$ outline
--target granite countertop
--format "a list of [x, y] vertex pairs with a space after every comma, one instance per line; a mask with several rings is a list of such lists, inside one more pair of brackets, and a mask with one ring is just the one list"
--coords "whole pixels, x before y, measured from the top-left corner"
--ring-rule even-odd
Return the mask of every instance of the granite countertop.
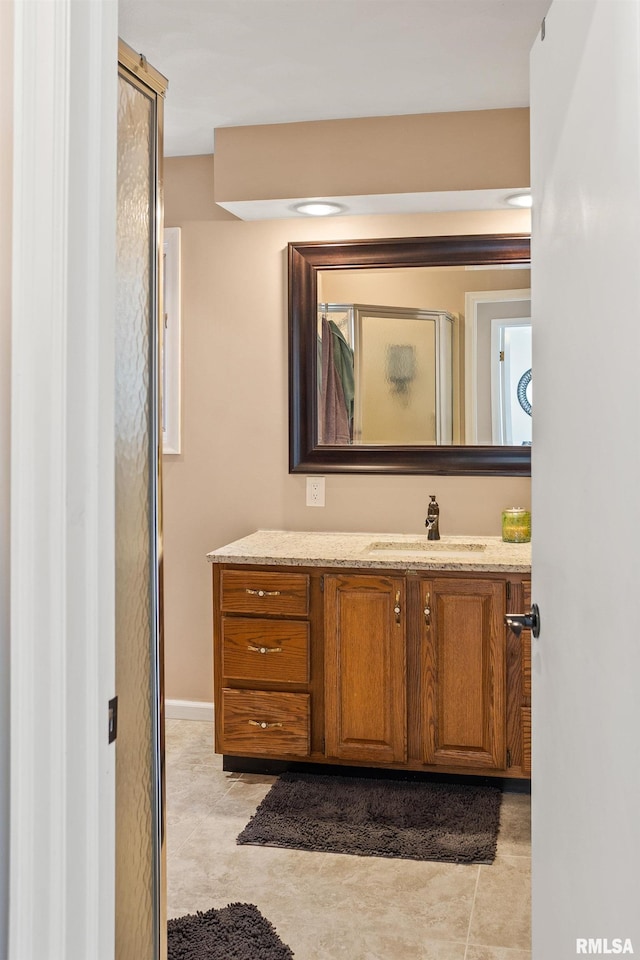
[[415, 570], [443, 570], [528, 573], [531, 567], [531, 544], [504, 543], [500, 537], [456, 536], [444, 537], [439, 541], [428, 541], [426, 534], [398, 534], [261, 530], [210, 552], [207, 557], [211, 563], [224, 563], [295, 566], [310, 566]]

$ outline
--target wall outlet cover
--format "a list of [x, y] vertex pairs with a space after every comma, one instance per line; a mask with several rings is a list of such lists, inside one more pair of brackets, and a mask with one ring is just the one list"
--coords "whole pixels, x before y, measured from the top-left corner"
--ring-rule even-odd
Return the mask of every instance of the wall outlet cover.
[[307, 477], [306, 490], [306, 506], [325, 507], [325, 477]]

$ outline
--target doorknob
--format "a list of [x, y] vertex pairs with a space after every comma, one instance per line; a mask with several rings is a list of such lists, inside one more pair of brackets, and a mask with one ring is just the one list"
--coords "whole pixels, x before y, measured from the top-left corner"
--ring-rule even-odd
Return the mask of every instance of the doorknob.
[[540, 631], [540, 616], [537, 604], [532, 604], [529, 614], [511, 614], [505, 615], [505, 624], [512, 630], [516, 636], [520, 636], [523, 629], [530, 629], [534, 638], [538, 638]]

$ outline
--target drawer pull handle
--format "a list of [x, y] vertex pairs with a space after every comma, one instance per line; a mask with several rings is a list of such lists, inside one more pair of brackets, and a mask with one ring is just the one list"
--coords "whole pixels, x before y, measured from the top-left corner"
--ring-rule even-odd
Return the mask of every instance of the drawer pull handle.
[[249, 644], [247, 646], [249, 650], [253, 652], [257, 652], [261, 654], [276, 653], [282, 652], [283, 648], [281, 647], [276, 647], [274, 648], [262, 646], [260, 647]]
[[268, 596], [280, 596], [282, 591], [268, 591], [257, 589], [245, 588], [245, 592], [250, 595], [255, 596], [263, 597]]
[[431, 620], [430, 597], [430, 593], [427, 593], [425, 599], [425, 605], [423, 613], [424, 613], [425, 621], [427, 627], [431, 627]]
[[281, 727], [284, 725], [280, 722], [273, 722], [271, 723], [264, 721], [259, 722], [254, 720], [249, 720], [248, 722], [249, 724], [260, 728], [264, 730], [271, 728]]
[[396, 594], [394, 610], [396, 624], [400, 624], [401, 607], [400, 604], [400, 591], [397, 591]]

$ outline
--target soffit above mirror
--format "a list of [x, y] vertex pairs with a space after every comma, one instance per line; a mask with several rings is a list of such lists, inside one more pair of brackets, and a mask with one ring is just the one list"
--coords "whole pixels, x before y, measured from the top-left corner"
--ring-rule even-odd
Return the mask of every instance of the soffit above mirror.
[[217, 204], [243, 218], [251, 219], [249, 211], [270, 211], [278, 217], [303, 199], [333, 199], [348, 213], [401, 213], [439, 210], [506, 209], [505, 197], [528, 186], [530, 179], [529, 111], [526, 107], [405, 116], [363, 117], [351, 119], [222, 128], [216, 131], [214, 197]]

